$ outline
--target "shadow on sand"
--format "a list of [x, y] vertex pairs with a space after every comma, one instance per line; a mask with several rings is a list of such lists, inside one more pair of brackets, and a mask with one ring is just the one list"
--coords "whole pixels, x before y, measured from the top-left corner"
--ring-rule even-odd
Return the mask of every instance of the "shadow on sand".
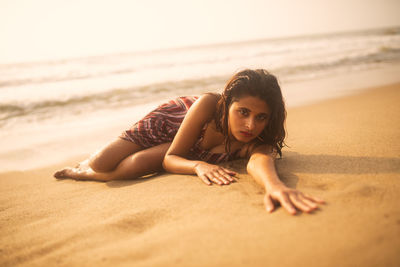
[[[327, 155], [323, 154], [315, 155], [307, 155], [295, 152], [287, 151], [282, 159], [278, 159], [276, 162], [277, 170], [283, 182], [290, 187], [295, 188], [299, 179], [295, 173], [326, 174], [368, 174], [391, 173], [400, 173], [400, 158], [376, 157], [365, 157], [347, 156]], [[139, 178], [130, 180], [111, 181], [106, 183], [109, 187], [115, 188], [132, 185], [148, 181], [160, 177], [161, 173], [156, 173]], [[246, 160], [236, 160], [222, 165], [225, 167], [230, 168], [241, 174], [247, 174], [246, 167]]]

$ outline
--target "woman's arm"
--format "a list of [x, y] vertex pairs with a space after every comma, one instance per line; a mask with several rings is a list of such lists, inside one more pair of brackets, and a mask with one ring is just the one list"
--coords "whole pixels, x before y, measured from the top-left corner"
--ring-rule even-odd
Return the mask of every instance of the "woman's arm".
[[214, 95], [206, 94], [199, 98], [191, 107], [188, 111], [171, 145], [166, 154], [163, 162], [163, 166], [166, 171], [174, 173], [187, 174], [196, 174], [201, 178], [203, 182], [209, 185], [213, 182], [221, 185], [224, 184], [228, 184], [234, 181], [232, 177], [235, 173], [219, 166], [196, 160], [188, 160], [187, 157], [190, 150], [198, 139], [201, 131], [205, 124], [211, 120], [215, 111], [217, 99]]
[[269, 149], [265, 146], [259, 146], [251, 154], [247, 167], [248, 172], [265, 190], [264, 203], [268, 212], [272, 212], [275, 208], [274, 201], [279, 203], [291, 214], [296, 214], [296, 208], [305, 212], [311, 212], [318, 208], [317, 203], [322, 204], [325, 202], [321, 199], [310, 196], [299, 191], [298, 190], [289, 188], [281, 182], [277, 174], [275, 166], [275, 160], [273, 156], [265, 152]]

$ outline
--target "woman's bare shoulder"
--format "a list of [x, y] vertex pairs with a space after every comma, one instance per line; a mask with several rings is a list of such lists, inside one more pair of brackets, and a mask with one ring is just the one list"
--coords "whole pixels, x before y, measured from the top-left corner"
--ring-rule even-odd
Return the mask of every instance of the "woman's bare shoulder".
[[201, 127], [203, 127], [205, 123], [209, 122], [214, 116], [216, 109], [217, 100], [216, 100], [214, 96], [208, 94], [204, 94], [199, 97], [189, 109], [185, 117], [184, 124], [190, 124], [191, 126], [189, 127], [197, 127], [197, 125], [201, 125]]
[[193, 110], [194, 109], [201, 112], [205, 115], [208, 114], [209, 117], [215, 113], [217, 104], [220, 97], [216, 94], [207, 93], [200, 96], [193, 106]]
[[204, 93], [206, 94], [202, 94], [197, 101], [201, 101], [204, 104], [213, 105], [215, 107], [221, 97], [221, 95], [216, 93]]

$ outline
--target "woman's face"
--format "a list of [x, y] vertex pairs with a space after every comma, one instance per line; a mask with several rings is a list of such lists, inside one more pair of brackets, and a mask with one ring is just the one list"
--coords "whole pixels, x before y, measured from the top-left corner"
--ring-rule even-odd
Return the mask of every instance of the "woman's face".
[[269, 120], [270, 114], [270, 110], [266, 102], [258, 97], [250, 96], [244, 96], [237, 101], [233, 101], [229, 109], [228, 121], [228, 125], [231, 135], [237, 140], [245, 143], [249, 142], [258, 136], [264, 129], [267, 125]]

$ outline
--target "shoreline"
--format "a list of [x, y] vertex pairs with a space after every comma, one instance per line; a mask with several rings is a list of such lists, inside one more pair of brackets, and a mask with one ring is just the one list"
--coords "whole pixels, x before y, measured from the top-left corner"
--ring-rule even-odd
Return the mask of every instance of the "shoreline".
[[56, 180], [51, 176], [54, 169], [72, 162], [75, 158], [40, 169], [0, 173], [0, 234], [2, 238], [0, 264], [5, 266], [20, 265], [98, 266], [121, 265], [150, 266], [267, 266], [308, 266], [312, 267], [355, 266], [398, 266], [400, 262], [398, 253], [400, 229], [399, 185], [400, 163], [400, 116], [400, 83], [360, 91], [354, 94], [288, 109], [288, 147], [284, 151], [284, 159], [276, 161], [278, 172], [283, 182], [306, 193], [321, 197], [328, 202], [314, 213], [291, 216], [282, 207], [270, 214], [264, 210], [262, 190], [250, 176], [246, 174], [243, 161], [232, 162], [227, 165], [238, 172], [237, 182], [227, 186], [206, 186], [193, 175], [164, 174], [126, 181], [99, 182], [66, 180]]
[[[88, 115], [85, 119], [77, 121], [67, 121], [61, 125], [45, 124], [39, 124], [29, 129], [29, 139], [25, 128], [2, 136], [2, 151], [0, 151], [0, 173], [21, 170], [31, 170], [66, 161], [73, 158], [86, 157], [117, 136], [132, 124], [158, 105], [168, 99], [163, 99], [155, 102], [121, 110], [120, 114], [108, 113], [105, 109], [101, 112]], [[396, 74], [400, 73], [400, 64], [393, 64], [384, 68], [367, 70], [346, 74], [339, 74], [335, 76], [281, 84], [286, 103], [287, 109], [305, 106], [323, 101], [354, 95], [377, 86], [383, 86], [400, 82], [400, 77]]]

